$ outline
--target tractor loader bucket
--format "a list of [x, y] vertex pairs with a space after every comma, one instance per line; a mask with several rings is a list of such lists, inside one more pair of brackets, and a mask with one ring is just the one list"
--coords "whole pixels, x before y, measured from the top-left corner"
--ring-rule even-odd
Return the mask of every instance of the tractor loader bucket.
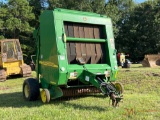
[[143, 61], [142, 62], [143, 67], [155, 67], [160, 66], [160, 54], [156, 54], [158, 55], [155, 54], [153, 55], [145, 55], [145, 57]]

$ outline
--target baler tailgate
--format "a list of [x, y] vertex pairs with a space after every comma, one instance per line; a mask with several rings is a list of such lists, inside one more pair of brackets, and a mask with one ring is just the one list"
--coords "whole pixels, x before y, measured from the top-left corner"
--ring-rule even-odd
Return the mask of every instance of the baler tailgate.
[[[91, 43], [89, 41], [88, 43], [84, 42], [67, 42], [67, 51], [68, 61], [70, 64], [74, 64], [78, 63], [75, 61], [80, 58], [83, 58], [84, 62], [90, 64], [90, 63], [94, 64], [97, 63], [101, 63], [105, 62], [104, 59], [105, 51], [102, 52], [102, 48], [103, 50], [105, 46], [101, 43], [92, 43], [92, 40]], [[78, 38], [90, 38], [91, 40], [94, 39], [103, 39], [106, 37], [101, 34], [103, 33], [101, 29], [103, 29], [103, 26], [97, 25], [84, 24], [78, 23], [64, 22], [64, 26], [66, 35], [67, 37]], [[76, 53], [75, 51], [76, 49]]]

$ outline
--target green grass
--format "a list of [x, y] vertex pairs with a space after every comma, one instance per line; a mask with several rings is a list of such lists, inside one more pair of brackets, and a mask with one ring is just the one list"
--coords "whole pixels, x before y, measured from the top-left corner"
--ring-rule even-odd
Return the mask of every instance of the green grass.
[[120, 69], [118, 75], [118, 81], [123, 83], [125, 89], [123, 102], [121, 102], [119, 108], [113, 108], [109, 103], [109, 98], [105, 98], [100, 94], [93, 96], [88, 96], [76, 98], [69, 100], [53, 100], [48, 104], [43, 104], [40, 99], [38, 101], [30, 102], [24, 100], [22, 94], [22, 85], [25, 78], [9, 79], [4, 82], [0, 82], [0, 118], [3, 120], [40, 120], [44, 119], [51, 120], [92, 120], [129, 120], [160, 120], [160, 68], [144, 68], [139, 64], [136, 65], [132, 65], [130, 69]]

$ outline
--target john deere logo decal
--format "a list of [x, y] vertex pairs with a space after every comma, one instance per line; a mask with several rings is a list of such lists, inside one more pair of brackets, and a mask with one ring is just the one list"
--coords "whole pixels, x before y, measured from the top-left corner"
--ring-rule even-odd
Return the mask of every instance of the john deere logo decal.
[[114, 39], [111, 38], [110, 40], [111, 48], [115, 48]]
[[82, 20], [87, 21], [87, 18], [85, 17], [82, 18], [84, 19]]

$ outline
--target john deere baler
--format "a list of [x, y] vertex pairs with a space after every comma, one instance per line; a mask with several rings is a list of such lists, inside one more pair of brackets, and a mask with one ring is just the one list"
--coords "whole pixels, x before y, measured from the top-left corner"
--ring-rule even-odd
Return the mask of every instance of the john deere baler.
[[24, 81], [23, 88], [23, 92], [24, 98], [31, 101], [37, 99], [40, 93], [43, 103], [48, 102], [52, 99], [64, 96], [70, 96], [101, 92], [105, 95], [111, 97], [113, 106], [116, 106], [121, 99], [121, 95], [123, 91], [123, 86], [119, 83], [115, 83], [116, 78], [117, 74], [117, 67], [116, 52], [115, 48], [113, 32], [111, 19], [105, 16], [99, 14], [62, 9], [55, 9], [51, 10], [44, 11], [40, 17], [40, 25], [38, 29], [34, 31], [34, 37], [37, 42], [37, 54], [36, 65], [37, 79], [29, 78]]

